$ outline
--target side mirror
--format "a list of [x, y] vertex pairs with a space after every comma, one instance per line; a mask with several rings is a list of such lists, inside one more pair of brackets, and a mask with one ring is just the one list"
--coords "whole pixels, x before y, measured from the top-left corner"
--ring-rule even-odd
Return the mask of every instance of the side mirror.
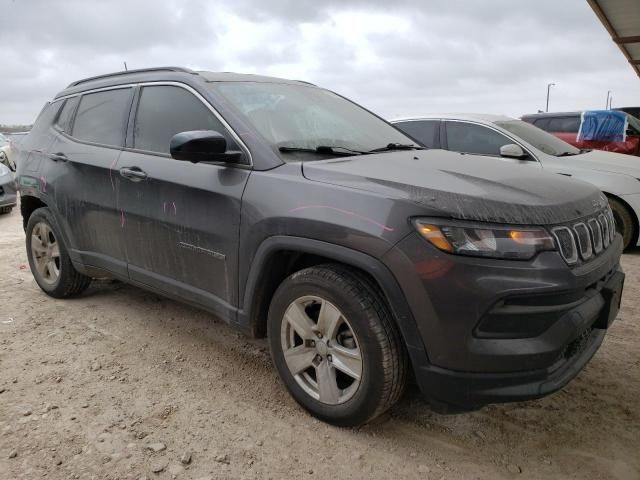
[[170, 154], [174, 159], [184, 161], [189, 161], [193, 163], [206, 162], [216, 162], [237, 163], [242, 156], [242, 152], [238, 151], [228, 151], [226, 139], [219, 132], [207, 130], [201, 131], [188, 131], [179, 133], [173, 136], [170, 143]]
[[515, 144], [507, 144], [500, 147], [500, 154], [502, 157], [520, 159], [520, 160], [525, 159], [529, 156], [520, 146]]

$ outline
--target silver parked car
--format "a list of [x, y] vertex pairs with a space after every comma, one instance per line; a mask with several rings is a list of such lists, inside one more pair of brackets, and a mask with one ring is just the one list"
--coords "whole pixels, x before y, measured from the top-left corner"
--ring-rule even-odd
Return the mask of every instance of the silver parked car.
[[580, 150], [552, 135], [524, 121], [504, 116], [481, 114], [447, 114], [391, 120], [397, 127], [426, 147], [494, 157], [510, 163], [515, 163], [525, 168], [543, 168], [565, 176], [574, 178], [594, 184], [606, 194], [614, 214], [618, 231], [622, 234], [625, 248], [640, 244], [639, 238], [640, 198], [640, 159], [633, 156], [597, 150]]

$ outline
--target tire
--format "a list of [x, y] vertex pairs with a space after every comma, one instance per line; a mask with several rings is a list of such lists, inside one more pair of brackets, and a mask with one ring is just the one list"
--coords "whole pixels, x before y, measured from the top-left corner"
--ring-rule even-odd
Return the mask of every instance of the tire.
[[[400, 334], [379, 289], [363, 275], [352, 269], [341, 265], [328, 264], [307, 268], [297, 272], [285, 279], [274, 294], [268, 314], [268, 332], [271, 355], [281, 379], [295, 400], [311, 414], [328, 423], [343, 427], [363, 425], [383, 413], [398, 401], [404, 390], [408, 368], [408, 357]], [[314, 358], [305, 370], [295, 373], [309, 363], [309, 358]], [[292, 327], [300, 323], [304, 319], [304, 328]], [[293, 359], [302, 359], [299, 364]]]
[[0, 214], [4, 215], [5, 214], [10, 214], [12, 211], [14, 207], [12, 206], [8, 206], [6, 207], [0, 207]]
[[623, 236], [623, 248], [626, 249], [632, 246], [634, 246], [637, 234], [636, 231], [636, 223], [633, 215], [627, 207], [620, 201], [614, 198], [609, 197], [608, 199], [616, 224], [616, 230]]
[[27, 254], [31, 271], [39, 287], [48, 295], [55, 298], [66, 298], [78, 295], [87, 289], [91, 282], [91, 278], [77, 272], [72, 263], [59, 230], [51, 212], [48, 208], [39, 208], [33, 212], [28, 221], [26, 231], [26, 242]]

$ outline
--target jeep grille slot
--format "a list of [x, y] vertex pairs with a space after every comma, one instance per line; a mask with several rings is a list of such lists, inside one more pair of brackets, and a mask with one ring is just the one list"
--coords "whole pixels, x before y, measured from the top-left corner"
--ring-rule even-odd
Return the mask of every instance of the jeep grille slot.
[[591, 231], [592, 238], [594, 251], [597, 254], [601, 252], [603, 248], [602, 229], [599, 222], [594, 218], [588, 219], [588, 224]]
[[573, 228], [576, 234], [578, 242], [578, 245], [582, 259], [587, 260], [593, 255], [592, 244], [590, 235], [589, 230], [584, 223], [577, 223]]
[[570, 226], [557, 226], [551, 230], [557, 242], [559, 250], [562, 256], [568, 264], [573, 265], [580, 259], [586, 261], [597, 255], [608, 248], [615, 238], [615, 224], [611, 210], [608, 208], [599, 213]]
[[558, 243], [560, 252], [567, 263], [572, 264], [576, 263], [578, 259], [578, 254], [576, 242], [573, 232], [568, 227], [562, 226], [553, 229], [553, 233]]

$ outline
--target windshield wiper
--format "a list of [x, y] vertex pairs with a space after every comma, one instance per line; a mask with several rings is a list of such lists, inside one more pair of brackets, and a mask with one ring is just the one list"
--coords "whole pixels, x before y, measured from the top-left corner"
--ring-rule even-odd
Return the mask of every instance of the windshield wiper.
[[386, 146], [367, 151], [368, 153], [372, 153], [389, 151], [400, 150], [423, 150], [426, 148], [413, 144], [388, 143]]
[[557, 155], [555, 156], [557, 157], [564, 157], [577, 155], [578, 154], [573, 152], [567, 151], [561, 153]]
[[320, 154], [325, 154], [337, 156], [348, 156], [366, 154], [367, 152], [356, 150], [341, 146], [331, 146], [321, 145], [314, 148], [289, 146], [279, 146], [279, 152], [300, 152]]

